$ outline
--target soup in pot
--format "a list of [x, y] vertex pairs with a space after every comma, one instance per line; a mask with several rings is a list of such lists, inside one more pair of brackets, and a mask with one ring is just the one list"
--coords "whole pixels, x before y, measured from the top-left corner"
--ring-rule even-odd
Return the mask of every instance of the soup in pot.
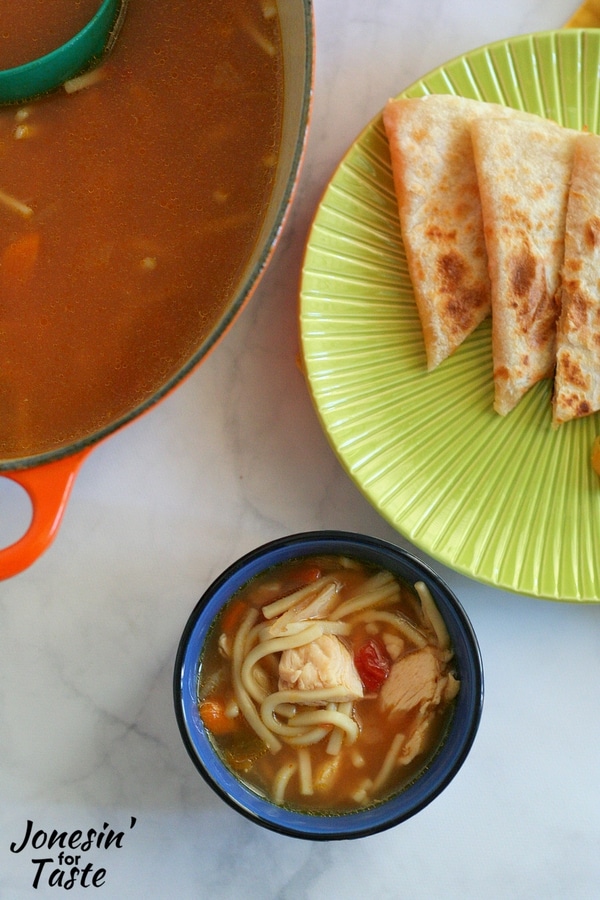
[[0, 5], [0, 69], [6, 69], [25, 64], [49, 53], [68, 41], [84, 28], [100, 8], [102, 0], [4, 0]]
[[148, 400], [185, 365], [219, 320], [253, 250], [263, 221], [274, 179], [281, 131], [283, 75], [278, 15], [272, 0], [210, 0], [199, 5], [179, 0], [130, 0], [125, 24], [112, 55], [94, 72], [35, 102], [0, 110], [0, 461], [51, 452], [105, 428]]
[[444, 740], [460, 686], [448, 631], [425, 583], [407, 586], [391, 573], [353, 559], [338, 557], [315, 557], [284, 563], [248, 583], [225, 606], [211, 629], [200, 664], [198, 686], [199, 713], [212, 743], [224, 762], [253, 790], [279, 804], [301, 810], [326, 814], [346, 812], [372, 805], [401, 790], [423, 770]]

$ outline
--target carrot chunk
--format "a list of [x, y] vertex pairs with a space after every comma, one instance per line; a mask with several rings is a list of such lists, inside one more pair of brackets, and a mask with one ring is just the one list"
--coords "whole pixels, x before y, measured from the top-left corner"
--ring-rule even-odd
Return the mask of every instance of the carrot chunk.
[[222, 700], [215, 698], [208, 698], [200, 703], [199, 708], [200, 716], [205, 726], [212, 734], [221, 735], [231, 733], [236, 730], [237, 726], [236, 719], [227, 715], [225, 709], [225, 705]]
[[248, 609], [248, 605], [242, 600], [232, 602], [229, 607], [224, 611], [221, 623], [222, 631], [229, 636], [235, 632], [244, 614]]

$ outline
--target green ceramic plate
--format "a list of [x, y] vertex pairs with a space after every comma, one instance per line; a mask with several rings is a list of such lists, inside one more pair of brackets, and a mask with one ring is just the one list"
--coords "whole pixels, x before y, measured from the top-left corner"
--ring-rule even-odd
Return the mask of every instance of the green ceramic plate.
[[[412, 543], [446, 565], [477, 580], [520, 593], [555, 600], [600, 601], [600, 481], [590, 466], [591, 444], [600, 424], [596, 415], [552, 431], [549, 381], [537, 385], [510, 415], [503, 419], [492, 411], [491, 323], [482, 324], [453, 356], [432, 373], [426, 372], [423, 341], [400, 235], [386, 138], [380, 115], [367, 126], [341, 162], [322, 199], [307, 244], [301, 288], [300, 325], [303, 356], [310, 390], [321, 422], [343, 466], [375, 508]], [[568, 127], [598, 131], [600, 108], [600, 30], [567, 30], [517, 37], [479, 49], [442, 66], [403, 92], [402, 97], [446, 92], [500, 103], [553, 118]]]

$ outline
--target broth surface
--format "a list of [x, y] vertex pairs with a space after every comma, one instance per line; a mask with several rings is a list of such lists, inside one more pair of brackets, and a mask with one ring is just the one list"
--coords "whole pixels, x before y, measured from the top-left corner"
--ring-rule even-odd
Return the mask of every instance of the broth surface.
[[100, 8], [101, 0], [0, 0], [0, 68], [5, 69], [24, 64], [49, 53], [68, 41], [86, 26]]
[[99, 81], [71, 95], [62, 90], [25, 107], [0, 109], [0, 459], [7, 460], [51, 451], [104, 428], [146, 400], [180, 370], [215, 324], [252, 251], [263, 220], [273, 182], [280, 137], [283, 76], [278, 25], [273, 6], [254, 0], [216, 0], [199, 5], [177, 0], [154, 3], [130, 0], [126, 21], [113, 54], [99, 71]]
[[199, 714], [214, 745], [226, 764], [256, 792], [280, 804], [311, 812], [345, 812], [377, 803], [401, 790], [422, 772], [444, 739], [459, 688], [447, 629], [431, 613], [432, 597], [422, 584], [416, 592], [389, 573], [347, 558], [317, 557], [288, 562], [251, 581], [227, 603], [211, 630], [201, 661], [198, 683]]

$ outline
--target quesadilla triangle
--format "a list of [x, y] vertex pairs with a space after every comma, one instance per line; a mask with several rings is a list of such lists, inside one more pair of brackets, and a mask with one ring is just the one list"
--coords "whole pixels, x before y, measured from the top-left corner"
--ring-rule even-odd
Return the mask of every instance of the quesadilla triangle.
[[479, 118], [472, 122], [471, 132], [480, 193], [492, 295], [492, 338], [494, 381], [494, 410], [505, 416], [535, 383], [552, 375], [554, 370], [560, 275], [563, 259], [567, 200], [575, 138], [579, 133], [541, 118], [532, 121], [518, 118], [510, 119]]
[[538, 121], [540, 117], [496, 104], [450, 95], [429, 95], [418, 98], [389, 100], [384, 110], [383, 121], [388, 139], [401, 228], [408, 266], [424, 336], [428, 369], [434, 368], [454, 351], [489, 313], [491, 308], [491, 293], [479, 190], [470, 130], [473, 119], [489, 117]]
[[558, 324], [556, 362], [553, 402], [553, 421], [554, 425], [593, 413], [600, 410], [600, 137], [590, 134], [581, 134], [575, 141], [572, 175], [567, 207], [564, 260], [562, 273], [561, 312]]
[[488, 113], [488, 105], [479, 101], [448, 95], [431, 95], [419, 98], [390, 100], [384, 109], [383, 120], [389, 144], [402, 236], [410, 275], [423, 332], [428, 370], [433, 369], [452, 353], [490, 312], [490, 287], [478, 187], [469, 128], [471, 119]]

